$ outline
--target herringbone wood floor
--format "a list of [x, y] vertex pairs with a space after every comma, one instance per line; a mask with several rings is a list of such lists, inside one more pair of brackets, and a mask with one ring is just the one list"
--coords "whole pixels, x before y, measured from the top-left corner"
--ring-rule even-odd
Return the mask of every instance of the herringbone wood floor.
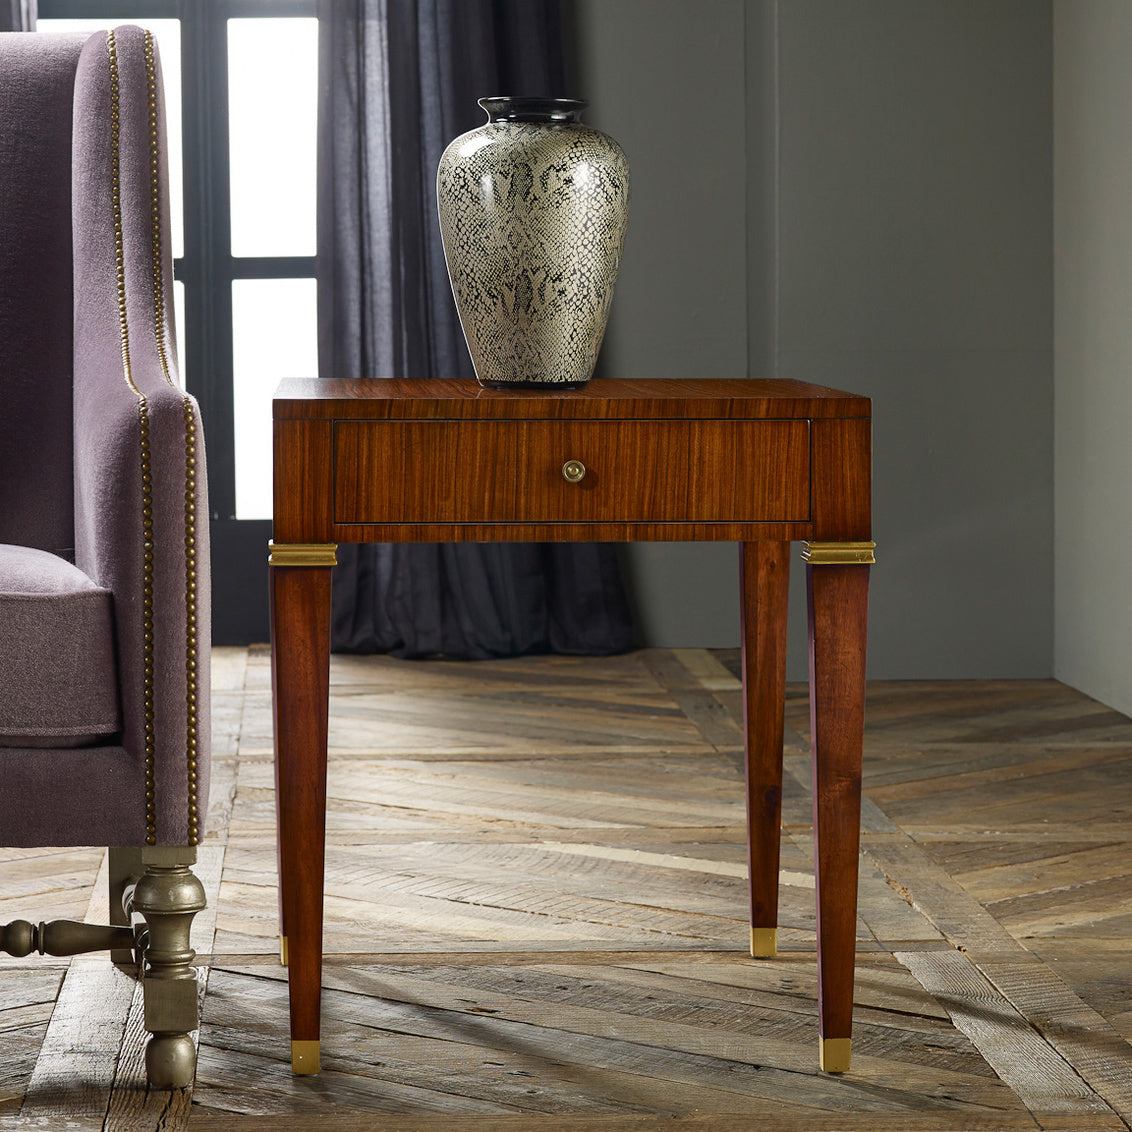
[[[853, 1072], [838, 1078], [818, 1073], [805, 688], [789, 689], [779, 959], [747, 958], [737, 656], [696, 650], [647, 651], [604, 660], [552, 657], [467, 665], [334, 657], [322, 1075], [290, 1076], [284, 972], [277, 963], [268, 653], [220, 649], [215, 657], [215, 749], [210, 831], [199, 870], [211, 898], [195, 934], [206, 976], [198, 1081], [192, 1095], [148, 1096], [142, 1088], [140, 1000], [134, 981], [103, 958], [0, 962], [0, 1128], [372, 1129], [701, 1130], [1087, 1130], [1132, 1128], [1131, 838], [1128, 823], [1132, 722], [1055, 682], [876, 683], [869, 696]], [[0, 850], [0, 918], [100, 915], [102, 852], [94, 850]]]

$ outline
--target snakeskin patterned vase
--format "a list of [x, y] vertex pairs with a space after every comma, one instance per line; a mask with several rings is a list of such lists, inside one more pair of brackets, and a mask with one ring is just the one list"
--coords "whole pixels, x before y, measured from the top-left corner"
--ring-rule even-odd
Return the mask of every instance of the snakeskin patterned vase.
[[478, 379], [483, 386], [579, 387], [591, 378], [608, 317], [626, 229], [629, 198], [629, 173], [626, 158], [616, 141], [578, 121], [586, 102], [562, 99], [493, 97], [478, 100], [488, 115], [488, 123], [453, 140], [439, 162], [437, 189], [441, 234], [454, 297]]

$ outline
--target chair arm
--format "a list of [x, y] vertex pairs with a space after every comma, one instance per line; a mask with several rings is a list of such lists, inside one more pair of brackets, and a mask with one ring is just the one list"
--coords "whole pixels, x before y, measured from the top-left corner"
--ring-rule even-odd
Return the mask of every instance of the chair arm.
[[75, 343], [74, 398], [76, 564], [113, 593], [126, 750], [145, 763], [145, 831], [150, 844], [196, 844], [207, 797], [209, 604], [208, 577], [208, 513], [203, 439], [197, 403], [177, 387], [171, 305], [171, 277], [162, 95], [155, 44], [138, 28], [93, 35], [83, 48], [76, 76], [72, 199], [75, 273]]

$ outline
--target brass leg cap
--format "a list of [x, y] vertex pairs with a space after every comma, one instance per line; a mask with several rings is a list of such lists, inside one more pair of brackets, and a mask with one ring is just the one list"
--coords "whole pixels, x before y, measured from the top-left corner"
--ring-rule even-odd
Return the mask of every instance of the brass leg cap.
[[294, 1074], [299, 1075], [317, 1074], [320, 1070], [320, 1042], [316, 1040], [292, 1041], [292, 1070]]
[[285, 967], [289, 965], [288, 946], [288, 938], [284, 935], [280, 935], [280, 958], [281, 964]]
[[820, 1067], [822, 1071], [830, 1073], [843, 1073], [848, 1071], [850, 1067], [851, 1045], [851, 1038], [828, 1039], [822, 1038], [820, 1042]]
[[777, 928], [751, 928], [750, 937], [751, 955], [755, 958], [774, 958], [777, 953]]

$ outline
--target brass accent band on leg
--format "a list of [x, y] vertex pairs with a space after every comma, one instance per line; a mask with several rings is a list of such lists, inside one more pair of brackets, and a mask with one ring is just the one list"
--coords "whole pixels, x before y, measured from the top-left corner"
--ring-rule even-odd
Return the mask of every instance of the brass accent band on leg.
[[329, 567], [337, 565], [337, 543], [315, 544], [291, 544], [269, 541], [269, 566], [286, 567], [314, 566]]
[[827, 1039], [823, 1037], [820, 1041], [820, 1068], [823, 1072], [834, 1073], [841, 1073], [846, 1072], [850, 1069], [851, 1046], [851, 1038]]
[[301, 1041], [293, 1040], [291, 1044], [292, 1050], [292, 1070], [294, 1075], [306, 1075], [320, 1073], [320, 1040], [312, 1040]]
[[802, 559], [813, 566], [832, 565], [871, 565], [876, 563], [875, 554], [876, 542], [803, 542]]
[[755, 958], [775, 958], [777, 953], [777, 928], [756, 928], [752, 927], [750, 933], [751, 955]]
[[281, 965], [285, 967], [289, 966], [288, 945], [288, 939], [285, 935], [281, 935], [279, 940], [280, 944], [280, 957]]

